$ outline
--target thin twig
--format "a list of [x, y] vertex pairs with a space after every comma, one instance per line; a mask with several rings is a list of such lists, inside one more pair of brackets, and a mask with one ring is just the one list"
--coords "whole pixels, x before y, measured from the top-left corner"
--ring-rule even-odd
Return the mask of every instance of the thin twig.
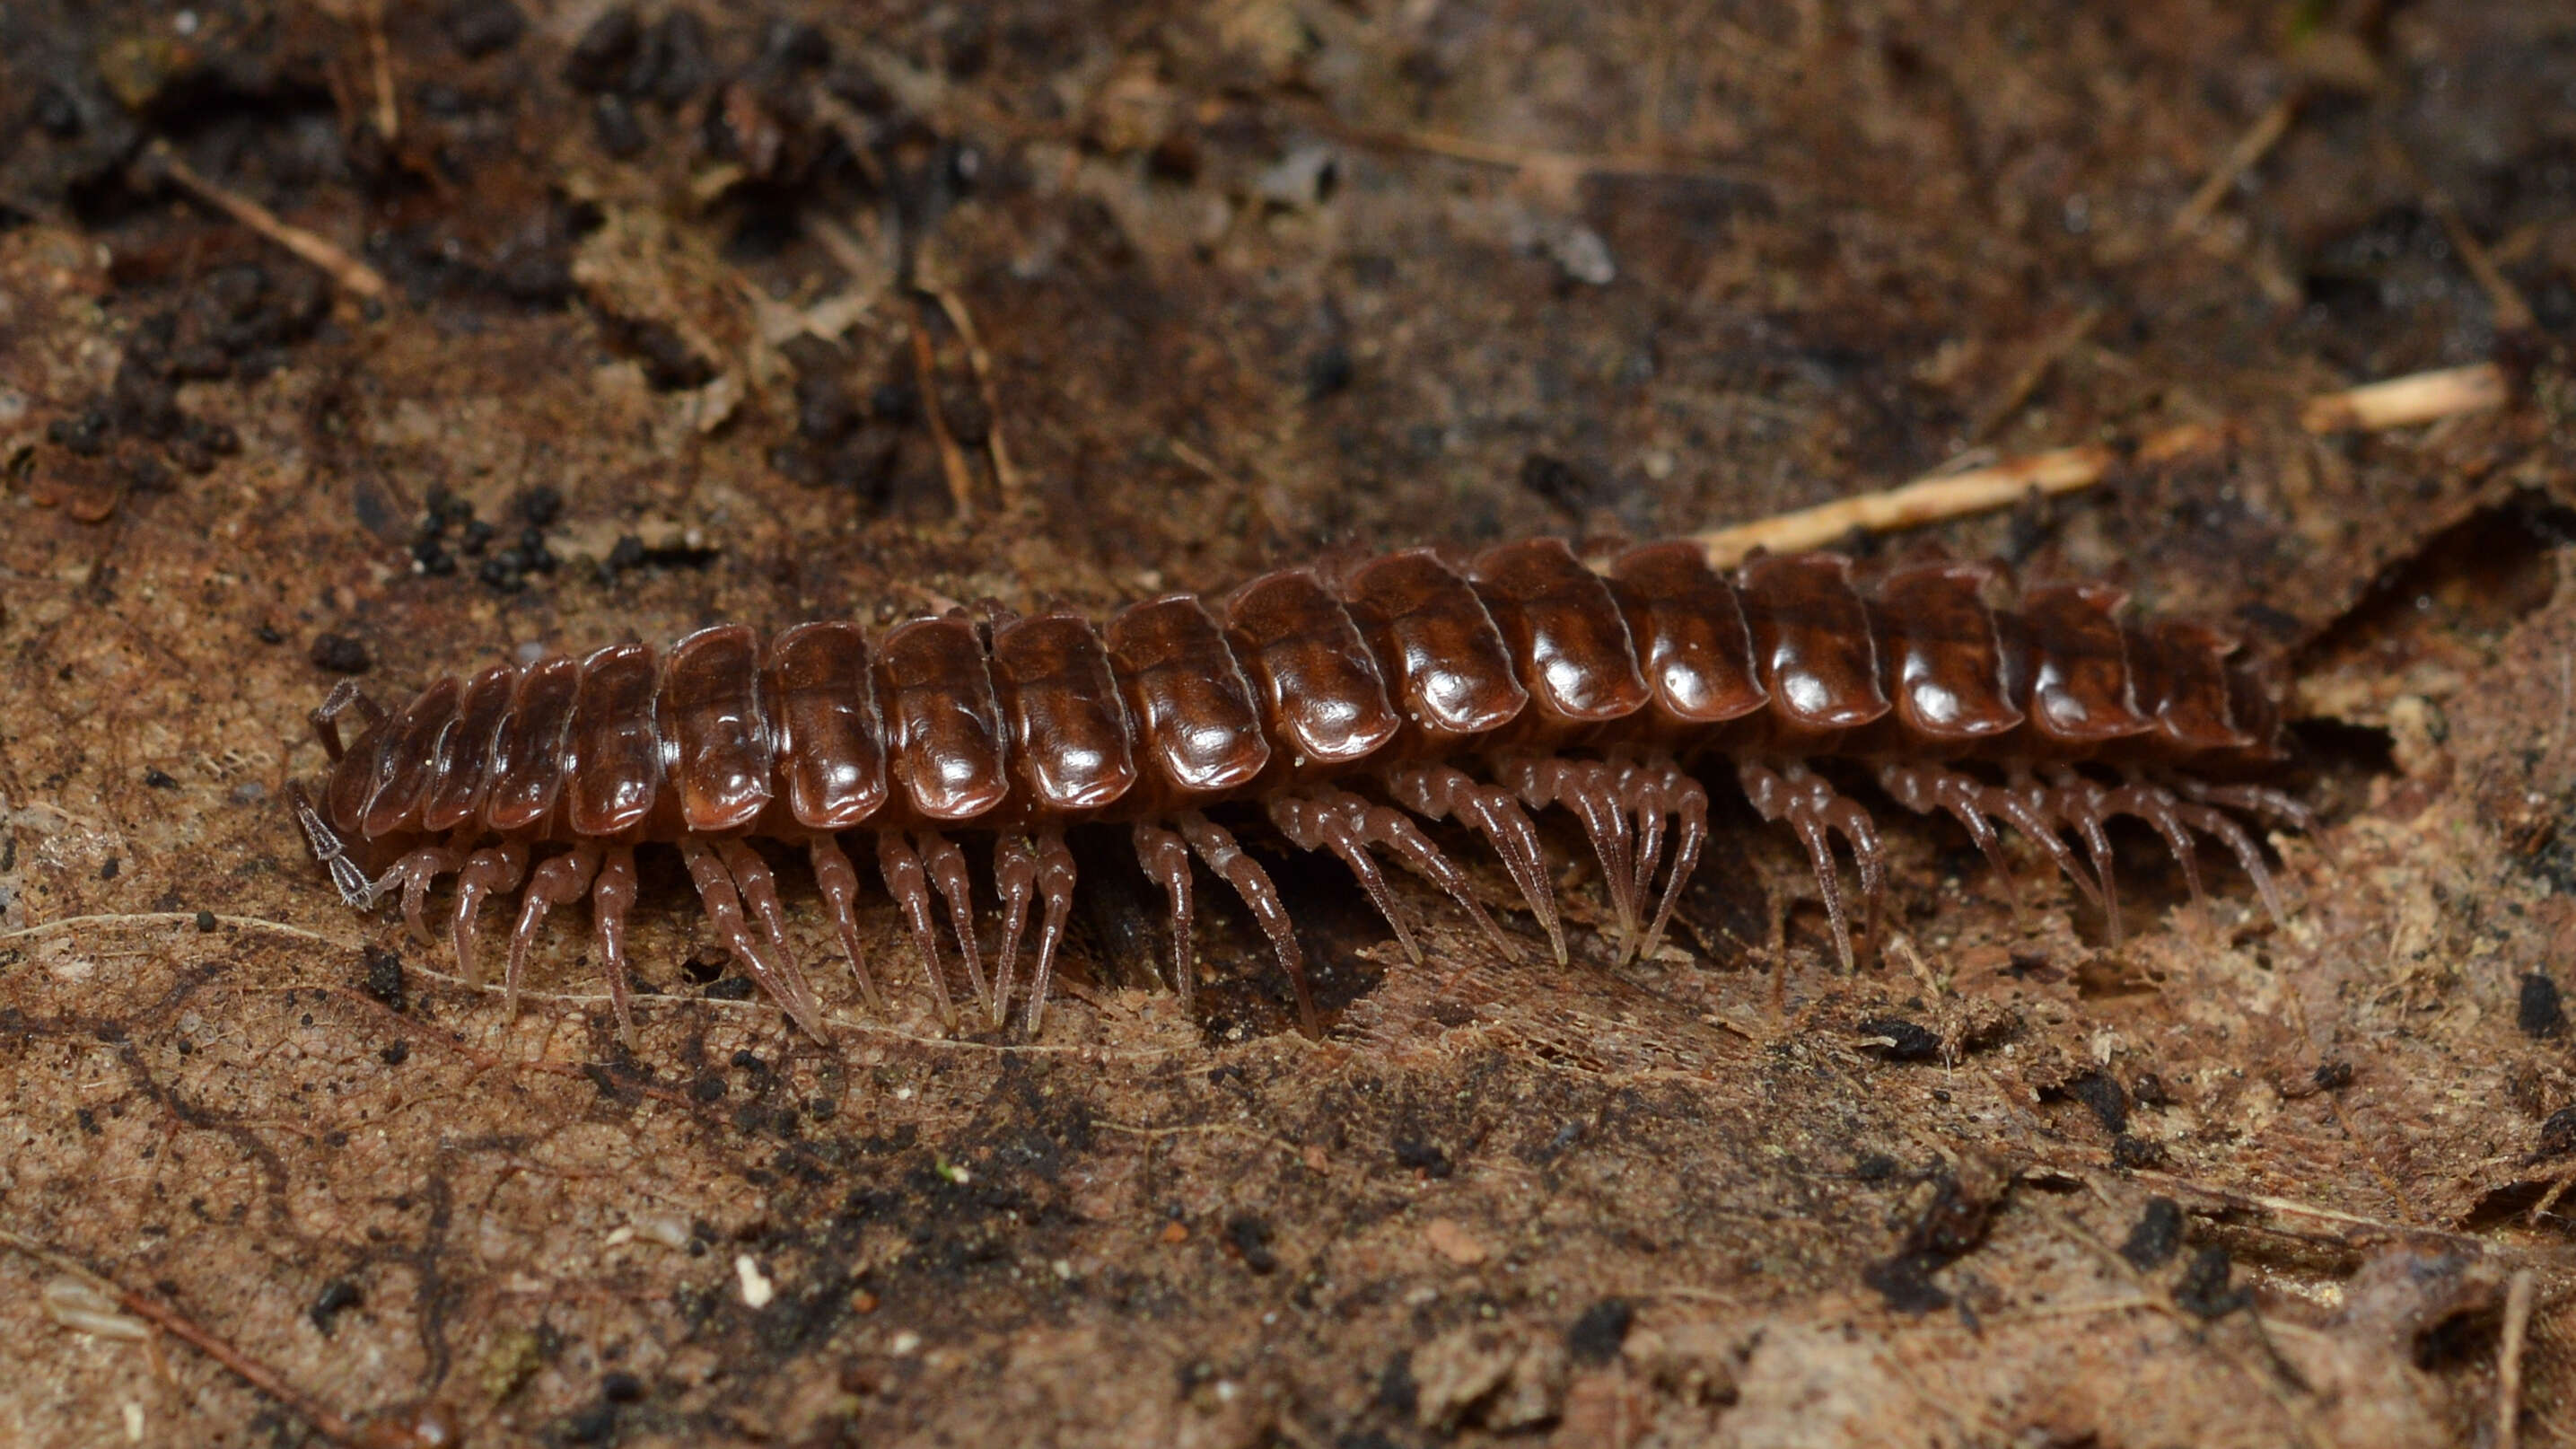
[[916, 264], [915, 288], [934, 299], [959, 335], [988, 415], [985, 443], [992, 459], [995, 476], [1006, 509], [1018, 502], [1020, 477], [1010, 458], [1004, 436], [1003, 415], [988, 355], [962, 299], [921, 265]]
[[322, 236], [287, 223], [260, 204], [227, 189], [198, 173], [164, 143], [156, 139], [146, 151], [146, 163], [193, 195], [219, 209], [238, 222], [330, 275], [342, 288], [367, 299], [381, 298], [388, 287], [379, 273]]
[[371, 0], [364, 8], [363, 21], [370, 53], [372, 80], [375, 93], [375, 122], [382, 139], [390, 145], [398, 138], [400, 123], [399, 103], [391, 68], [390, 49], [384, 26], [385, 0]]
[[[2106, 444], [2081, 444], [1965, 471], [1931, 474], [1895, 488], [1855, 496], [1745, 524], [1695, 534], [1715, 566], [1729, 567], [1757, 549], [1790, 551], [1830, 545], [1857, 530], [1884, 532], [1924, 526], [2016, 504], [2034, 491], [2046, 496], [2075, 492], [2097, 485], [2122, 456]], [[2314, 398], [2301, 410], [2301, 426], [2313, 433], [2400, 427], [2503, 406], [2510, 392], [2501, 369], [2489, 363], [2396, 378]], [[2134, 450], [2136, 462], [2162, 463], [2218, 446], [2233, 434], [2224, 424], [2182, 424], [2151, 435]]]
[[2287, 132], [2301, 104], [2301, 93], [2294, 91], [2276, 101], [2238, 141], [2174, 217], [2168, 234], [2176, 240], [2190, 235], [2209, 219], [2234, 183], [2272, 149]]
[[2511, 392], [2502, 369], [2490, 362], [2408, 375], [2314, 398], [2302, 409], [2301, 424], [2310, 433], [2377, 430], [2408, 426], [2504, 406]]
[[2410, 151], [2393, 138], [2385, 138], [2384, 149], [2416, 184], [2425, 206], [2441, 223], [2465, 267], [2489, 300], [2498, 332], [2529, 332], [2535, 325], [2535, 317], [2519, 290], [2505, 277], [2482, 241], [2474, 232], [2447, 191], [2424, 174]]
[[2098, 303], [2084, 307], [2070, 322], [2044, 341], [2002, 393], [1970, 429], [1970, 441], [1981, 441], [2002, 427], [2021, 408], [2062, 358], [2080, 344], [2099, 322], [2104, 310]]
[[160, 1301], [135, 1290], [126, 1289], [69, 1256], [6, 1228], [0, 1228], [0, 1244], [84, 1281], [116, 1301], [123, 1309], [193, 1346], [310, 1425], [315, 1432], [332, 1443], [355, 1446], [360, 1440], [354, 1424], [295, 1388], [276, 1372]]
[[1409, 151], [1511, 170], [1537, 170], [1577, 176], [1615, 176], [1773, 185], [1777, 181], [1705, 163], [1651, 154], [1569, 151], [1513, 145], [1437, 131], [1370, 127], [1347, 122], [1316, 106], [1297, 106], [1307, 120], [1346, 143], [1368, 149]]
[[1746, 524], [1704, 532], [1696, 536], [1716, 566], [1728, 567], [1758, 549], [1785, 552], [1822, 546], [1840, 540], [1858, 529], [1881, 533], [1911, 528], [2013, 505], [2035, 491], [2046, 496], [2076, 491], [2096, 485], [2118, 459], [2106, 445], [2088, 444], [2051, 451], [1964, 472], [1930, 476], [1896, 488], [1856, 496]]
[[[75, 928], [194, 924], [199, 918], [198, 912], [173, 911], [161, 912], [89, 915], [61, 918], [0, 934], [0, 944], [39, 937]], [[289, 936], [348, 950], [357, 950], [362, 943], [263, 918], [207, 913], [219, 924]]]
[[2497, 1373], [2497, 1417], [2494, 1443], [2497, 1449], [2516, 1449], [2521, 1405], [2523, 1355], [2534, 1298], [2535, 1276], [2531, 1268], [2518, 1269], [2509, 1280]]
[[926, 329], [916, 315], [909, 330], [923, 412], [937, 447], [957, 518], [963, 520], [974, 515], [973, 478], [970, 466], [947, 426], [939, 401], [935, 354]]

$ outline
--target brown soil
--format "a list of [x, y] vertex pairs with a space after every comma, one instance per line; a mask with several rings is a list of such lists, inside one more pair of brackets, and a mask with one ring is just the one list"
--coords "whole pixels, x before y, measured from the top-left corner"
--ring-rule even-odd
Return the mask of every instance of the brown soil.
[[[2495, 1444], [2503, 1395], [2526, 1444], [2576, 1437], [2575, 1071], [2558, 990], [2576, 934], [2576, 604], [2566, 340], [2576, 313], [2576, 12], [2563, 5], [1627, 5], [803, 6], [20, 4], [0, 8], [0, 674], [0, 1315], [0, 1442], [298, 1443], [317, 1422], [174, 1337], [135, 1342], [66, 1325], [71, 1263], [146, 1297], [386, 1443], [434, 1426], [469, 1443], [1874, 1444]], [[2232, 868], [2196, 908], [2148, 836], [2122, 840], [2126, 944], [2024, 853], [2025, 919], [1954, 830], [1891, 816], [1898, 944], [1856, 977], [1839, 973], [1793, 845], [1728, 800], [1673, 952], [1615, 965], [1584, 872], [1567, 868], [1574, 964], [1506, 963], [1412, 882], [1432, 959], [1406, 962], [1341, 872], [1262, 842], [1321, 973], [1330, 1030], [1301, 1038], [1251, 924], [1213, 893], [1195, 1013], [1150, 987], [1155, 901], [1110, 841], [1091, 851], [1067, 986], [1040, 1040], [940, 1035], [887, 904], [864, 918], [895, 1020], [823, 969], [837, 1039], [819, 1046], [736, 992], [671, 860], [651, 862], [636, 939], [643, 1040], [621, 1052], [575, 922], [551, 929], [521, 1016], [328, 890], [279, 804], [322, 763], [303, 716], [349, 667], [384, 697], [514, 650], [672, 637], [701, 623], [1122, 598], [1412, 541], [1686, 532], [1891, 484], [1983, 448], [2007, 454], [2224, 421], [2223, 453], [2128, 467], [2095, 491], [1867, 547], [2003, 556], [2027, 575], [2108, 575], [2150, 607], [2222, 620], [2297, 679], [2298, 787], [2331, 828], [2272, 841], [2294, 912], [2276, 929]], [[2357, 381], [2497, 358], [2517, 384], [2510, 407], [2406, 431], [2310, 436], [2298, 401]], [[2175, 226], [2202, 181], [2285, 99], [2288, 126], [2194, 228]], [[242, 197], [346, 255], [338, 284], [204, 197]], [[796, 867], [789, 902], [809, 962], [836, 955]]]

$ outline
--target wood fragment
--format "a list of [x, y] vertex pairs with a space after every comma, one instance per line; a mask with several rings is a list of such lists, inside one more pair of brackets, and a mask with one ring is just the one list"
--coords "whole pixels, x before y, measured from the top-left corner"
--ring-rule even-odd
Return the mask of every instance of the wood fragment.
[[387, 285], [378, 272], [320, 235], [286, 223], [265, 207], [223, 187], [195, 171], [163, 141], [155, 140], [144, 154], [144, 180], [156, 173], [174, 182], [194, 196], [226, 213], [232, 219], [325, 272], [342, 288], [364, 298], [379, 299], [387, 292]]
[[2234, 183], [2281, 140], [2296, 116], [2303, 96], [2295, 91], [2273, 103], [2242, 136], [2173, 218], [2168, 235], [2177, 240], [2191, 235], [2213, 215]]
[[939, 400], [935, 354], [926, 328], [916, 318], [909, 330], [922, 409], [940, 457], [956, 517], [962, 521], [974, 515], [972, 470], [946, 423]]
[[2532, 1268], [2517, 1269], [2509, 1281], [2497, 1370], [2496, 1428], [2493, 1442], [2497, 1449], [2517, 1449], [2522, 1387], [2522, 1361], [2534, 1299], [2535, 1277]]
[[305, 1422], [321, 1437], [336, 1445], [355, 1446], [361, 1441], [354, 1424], [292, 1386], [278, 1373], [162, 1302], [135, 1290], [126, 1289], [69, 1256], [7, 1228], [0, 1228], [0, 1244], [86, 1283], [136, 1317], [198, 1349]]
[[2066, 354], [2078, 347], [2097, 325], [2104, 311], [2098, 303], [2085, 306], [2072, 320], [2045, 339], [1996, 400], [1970, 429], [1970, 440], [1979, 442], [1991, 436], [2017, 413]]
[[960, 338], [988, 415], [985, 443], [992, 460], [995, 479], [1006, 509], [1018, 503], [1020, 477], [1010, 458], [1004, 435], [1004, 416], [992, 374], [991, 362], [963, 300], [925, 267], [916, 264], [915, 288], [935, 301]]
[[2493, 363], [2484, 363], [2405, 376], [2314, 398], [2302, 411], [2301, 424], [2312, 433], [2377, 430], [2407, 426], [2504, 406], [2510, 390], [2502, 370]]
[[399, 103], [391, 67], [390, 49], [385, 29], [386, 0], [370, 0], [363, 12], [366, 37], [370, 54], [372, 83], [375, 94], [375, 124], [383, 140], [390, 145], [398, 139], [400, 126]]
[[[1693, 535], [1717, 567], [1730, 567], [1758, 549], [1783, 552], [1829, 546], [1857, 530], [1880, 533], [1924, 526], [2013, 505], [2033, 492], [2050, 497], [2097, 485], [2122, 456], [2107, 444], [2082, 444], [1963, 471], [1935, 473], [1894, 488], [1852, 496], [1807, 509]], [[2510, 397], [2504, 374], [2492, 363], [2399, 377], [2311, 399], [2301, 412], [2302, 426], [2315, 433], [2400, 427], [2502, 406]], [[2163, 429], [2140, 442], [2131, 456], [2139, 464], [2158, 465], [2218, 446], [2233, 433], [2226, 425], [2193, 423]]]

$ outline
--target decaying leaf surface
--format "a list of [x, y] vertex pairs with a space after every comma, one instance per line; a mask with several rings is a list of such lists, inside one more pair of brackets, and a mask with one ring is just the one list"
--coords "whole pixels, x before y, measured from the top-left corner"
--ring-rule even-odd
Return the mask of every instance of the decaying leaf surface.
[[[2184, 3], [2028, 22], [2015, 7], [1654, 7], [1579, 28], [1546, 6], [644, 10], [477, 1], [449, 6], [0, 10], [0, 95], [30, 99], [28, 140], [0, 155], [0, 1173], [0, 1230], [172, 1309], [372, 1433], [437, 1426], [469, 1443], [2455, 1443], [2490, 1434], [2508, 1346], [2526, 1443], [2572, 1421], [2566, 1231], [2576, 1104], [2565, 1015], [2576, 695], [2565, 330], [2576, 285], [2576, 196], [2564, 183], [2565, 22], [2534, 6], [2402, 11], [2364, 41]], [[2197, 908], [2145, 838], [2123, 842], [2125, 945], [2024, 857], [2022, 915], [1961, 838], [1895, 818], [1897, 948], [1841, 977], [1791, 847], [1729, 804], [1670, 951], [1616, 966], [1582, 871], [1566, 876], [1572, 965], [1509, 964], [1411, 884], [1429, 960], [1407, 963], [1341, 873], [1256, 840], [1296, 912], [1332, 1028], [1304, 1041], [1250, 922], [1210, 903], [1196, 1017], [1148, 986], [1161, 941], [1145, 883], [1096, 851], [1063, 996], [1040, 1039], [941, 1037], [890, 906], [863, 922], [894, 1016], [865, 1015], [800, 870], [789, 907], [836, 1032], [817, 1046], [726, 977], [670, 859], [649, 860], [635, 937], [642, 1037], [621, 1051], [577, 925], [551, 929], [517, 1020], [387, 923], [339, 907], [278, 803], [322, 762], [302, 717], [346, 668], [386, 697], [493, 658], [746, 621], [1119, 599], [1415, 541], [1681, 532], [1903, 480], [1978, 448], [2023, 451], [2225, 420], [2226, 450], [2130, 467], [2093, 492], [1875, 547], [2004, 556], [2026, 575], [2102, 575], [2291, 660], [2319, 839], [2272, 839], [2295, 911], [2275, 928], [2232, 870]], [[24, 1250], [0, 1256], [0, 1440], [295, 1443], [311, 1423]], [[2309, 395], [2501, 352], [2517, 385], [2510, 407], [2391, 433], [2309, 434]], [[386, 280], [372, 305], [136, 164], [157, 135], [199, 175]], [[2278, 96], [2299, 116], [2187, 235], [2172, 220]], [[2538, 1307], [2507, 1345], [2506, 1285], [2529, 1272]], [[2535, 325], [2497, 337], [2508, 293]]]

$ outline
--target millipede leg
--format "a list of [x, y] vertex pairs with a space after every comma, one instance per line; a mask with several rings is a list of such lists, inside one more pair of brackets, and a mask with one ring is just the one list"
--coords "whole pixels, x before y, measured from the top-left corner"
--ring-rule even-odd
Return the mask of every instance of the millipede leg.
[[2017, 925], [2023, 919], [2023, 903], [1997, 833], [1979, 802], [1979, 793], [1987, 787], [1972, 778], [1934, 765], [1882, 764], [1877, 775], [1883, 792], [1917, 814], [1946, 811], [1963, 826], [2002, 883]]
[[2092, 859], [2106, 917], [2108, 939], [2115, 949], [2122, 943], [2123, 933], [2112, 853], [2100, 806], [2101, 788], [2068, 770], [2061, 770], [2041, 793], [2048, 813], [2072, 826]]
[[409, 889], [412, 858], [409, 854], [372, 882], [355, 861], [346, 844], [315, 809], [299, 785], [290, 783], [286, 791], [290, 807], [318, 862], [326, 869], [347, 905], [360, 910], [369, 910], [399, 883]]
[[2310, 807], [2277, 788], [2246, 784], [2212, 785], [2186, 777], [2175, 777], [2169, 782], [2177, 792], [2198, 803], [2245, 811], [2311, 835], [2317, 834], [2322, 828], [2323, 821]]
[[1184, 812], [1173, 819], [1180, 832], [1208, 867], [1237, 891], [1273, 945], [1274, 951], [1295, 992], [1303, 1032], [1312, 1039], [1321, 1034], [1294, 927], [1268, 876], [1227, 831], [1196, 812]]
[[1480, 785], [1453, 767], [1415, 764], [1390, 770], [1382, 781], [1390, 796], [1406, 809], [1431, 820], [1454, 816], [1485, 834], [1548, 936], [1558, 965], [1566, 963], [1567, 949], [1533, 822], [1505, 789]]
[[2004, 786], [1981, 786], [1974, 797], [1979, 807], [2011, 823], [2023, 836], [2042, 848], [2069, 882], [2086, 898], [2098, 906], [2105, 900], [2100, 886], [2091, 878], [2060, 835], [2057, 823], [2053, 820], [2047, 791], [2016, 771], [2017, 778]]
[[776, 890], [774, 874], [756, 851], [739, 838], [720, 839], [715, 849], [738, 887], [740, 895], [760, 922], [776, 954], [774, 972], [787, 988], [782, 1004], [792, 999], [804, 1009], [797, 1020], [819, 1039], [823, 1035], [804, 1019], [809, 1016], [819, 1023], [820, 1006], [786, 940], [784, 914]]
[[344, 679], [335, 685], [321, 706], [312, 711], [309, 718], [328, 759], [336, 765], [345, 752], [338, 728], [338, 718], [353, 709], [362, 715], [371, 728], [385, 719], [385, 711], [368, 697], [355, 679]]
[[957, 1018], [938, 955], [931, 894], [918, 857], [899, 832], [889, 830], [877, 834], [880, 873], [903, 914], [921, 955], [943, 1024], [954, 1031]]
[[1638, 951], [1649, 958], [1658, 950], [1680, 894], [1693, 872], [1705, 844], [1708, 801], [1705, 789], [1669, 758], [1658, 756], [1623, 766], [1628, 803], [1639, 824], [1637, 889], [1641, 900], [1652, 887], [1666, 816], [1674, 817], [1678, 826], [1670, 875]]
[[1005, 910], [994, 975], [993, 1025], [998, 1028], [1005, 1023], [1020, 945], [1037, 892], [1037, 858], [1024, 837], [1006, 832], [995, 839], [993, 862], [994, 880]]
[[2206, 896], [2197, 862], [2197, 847], [2179, 813], [2181, 803], [2170, 793], [2154, 785], [2134, 781], [2114, 790], [2098, 791], [2100, 813], [2105, 817], [2123, 813], [2146, 822], [2163, 838], [2184, 875], [2191, 901], [2196, 906], [2206, 904]]
[[1493, 943], [1506, 962], [1518, 964], [1520, 951], [1475, 899], [1466, 873], [1444, 855], [1401, 809], [1375, 804], [1344, 791], [1325, 791], [1320, 798], [1342, 813], [1363, 843], [1391, 847], [1413, 869], [1423, 875], [1456, 901]]
[[632, 847], [612, 845], [603, 852], [591, 892], [595, 935], [607, 981], [619, 1039], [631, 1051], [635, 1046], [625, 941], [627, 918], [639, 892]]
[[414, 940], [426, 947], [435, 943], [425, 923], [424, 912], [427, 895], [439, 876], [456, 871], [463, 865], [464, 856], [452, 850], [424, 846], [411, 851], [399, 859], [387, 874], [387, 880], [399, 875], [402, 892], [402, 910], [407, 929]]
[[1637, 924], [1637, 895], [1628, 824], [1621, 806], [1621, 792], [1615, 771], [1596, 761], [1519, 757], [1500, 762], [1496, 768], [1497, 779], [1533, 810], [1560, 803], [1575, 813], [1583, 825], [1601, 867], [1605, 890], [1617, 922], [1618, 954], [1623, 960], [1635, 943]]
[[1154, 825], [1138, 821], [1131, 829], [1141, 869], [1165, 890], [1171, 906], [1171, 924], [1174, 941], [1174, 987], [1186, 1011], [1193, 997], [1194, 967], [1191, 939], [1193, 911], [1188, 847], [1181, 837]]
[[521, 910], [509, 944], [504, 985], [504, 1018], [515, 1021], [526, 956], [550, 908], [578, 901], [587, 892], [601, 859], [596, 848], [581, 846], [538, 863], [522, 896]]
[[2186, 804], [2175, 807], [2177, 816], [2186, 823], [2215, 837], [2227, 846], [2251, 880], [2275, 925], [2286, 929], [2286, 914], [2275, 884], [2264, 861], [2260, 848], [2239, 823], [2219, 809], [2208, 806]]
[[1403, 950], [1416, 966], [1424, 959], [1382, 873], [1360, 837], [1340, 811], [1320, 798], [1281, 796], [1270, 799], [1267, 812], [1275, 827], [1293, 844], [1304, 851], [1327, 847], [1345, 862], [1396, 935]]
[[516, 888], [526, 872], [529, 854], [527, 842], [506, 837], [498, 844], [473, 852], [458, 875], [456, 902], [452, 919], [452, 936], [460, 970], [469, 985], [480, 986], [484, 976], [473, 948], [477, 917], [484, 899], [493, 892], [507, 892]]
[[1075, 862], [1060, 831], [1043, 831], [1036, 840], [1039, 890], [1045, 902], [1045, 914], [1040, 928], [1038, 961], [1032, 978], [1024, 1029], [1033, 1038], [1039, 1030], [1052, 979], [1056, 956], [1064, 938], [1077, 877]]
[[868, 1009], [875, 1014], [884, 1015], [884, 1006], [864, 960], [858, 939], [855, 906], [859, 883], [855, 868], [831, 835], [818, 835], [809, 843], [809, 859]]
[[797, 1024], [818, 1040], [827, 1040], [821, 1026], [819, 1008], [804, 980], [792, 965], [781, 967], [764, 958], [752, 936], [735, 883], [719, 853], [701, 839], [689, 836], [678, 843], [682, 858], [713, 924], [730, 952]]
[[1798, 833], [1811, 858], [1845, 972], [1856, 969], [1851, 931], [1842, 900], [1830, 833], [1840, 831], [1851, 845], [1859, 870], [1868, 912], [1868, 925], [1874, 943], [1878, 905], [1884, 886], [1883, 860], [1873, 824], [1862, 808], [1836, 795], [1828, 783], [1794, 763], [1779, 773], [1756, 762], [1739, 764], [1739, 779], [1750, 802], [1766, 821], [1785, 821]]
[[1062, 940], [1074, 882], [1074, 863], [1059, 831], [1042, 832], [1033, 846], [1023, 837], [1005, 834], [996, 843], [995, 877], [1005, 902], [1005, 923], [997, 967], [994, 1012], [995, 1024], [1000, 1026], [1007, 1013], [1017, 954], [1027, 925], [1029, 906], [1042, 896], [1045, 914], [1039, 932], [1037, 964], [1033, 975], [1025, 1031], [1034, 1037], [1042, 1021], [1044, 1001], [1051, 982], [1054, 954]]
[[919, 832], [914, 836], [923, 867], [945, 904], [973, 991], [990, 1006], [992, 1000], [974, 931], [968, 872], [964, 855], [954, 843], [936, 832]]

